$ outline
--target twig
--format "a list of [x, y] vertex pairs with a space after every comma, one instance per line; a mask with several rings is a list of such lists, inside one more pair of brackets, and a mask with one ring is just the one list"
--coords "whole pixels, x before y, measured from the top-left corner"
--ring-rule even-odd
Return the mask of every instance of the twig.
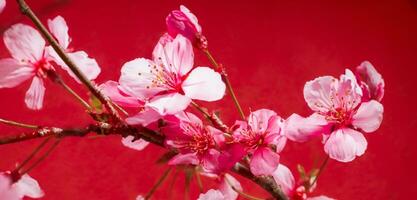
[[9, 120], [1, 119], [0, 118], [0, 123], [1, 123], [14, 126], [19, 127], [31, 129], [38, 129], [39, 127], [40, 126], [34, 125], [32, 125], [18, 122]]
[[28, 173], [46, 158], [57, 146], [60, 143], [61, 139], [62, 138], [57, 138], [55, 142], [52, 145], [45, 153], [42, 157], [41, 157], [33, 164], [23, 172], [21, 173], [24, 174]]
[[172, 168], [168, 168], [158, 180], [156, 183], [146, 195], [145, 198], [145, 200], [147, 200], [151, 197], [158, 187], [162, 184], [169, 174], [171, 172]]
[[37, 153], [38, 152], [43, 148], [51, 138], [52, 137], [47, 137], [41, 144], [37, 146], [34, 150], [15, 170], [15, 171], [19, 172], [20, 169], [34, 157]]

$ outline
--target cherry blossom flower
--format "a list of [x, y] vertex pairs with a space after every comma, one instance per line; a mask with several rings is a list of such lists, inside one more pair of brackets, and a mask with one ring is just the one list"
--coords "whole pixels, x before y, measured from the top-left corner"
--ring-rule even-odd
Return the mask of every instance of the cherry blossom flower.
[[356, 73], [359, 80], [359, 83], [361, 87], [364, 94], [363, 97], [363, 101], [368, 101], [372, 99], [380, 102], [382, 99], [384, 95], [384, 91], [385, 83], [381, 75], [382, 74], [379, 74], [371, 63], [367, 61], [363, 61], [356, 69]]
[[172, 36], [174, 38], [179, 34], [180, 34], [187, 38], [193, 43], [197, 42], [198, 38], [198, 37], [202, 36], [202, 29], [200, 25], [198, 24], [198, 20], [196, 16], [192, 13], [191, 13], [189, 9], [182, 5], [181, 5], [179, 10], [173, 10], [166, 18], [166, 22], [168, 34]]
[[168, 35], [163, 35], [153, 51], [153, 61], [148, 59], [140, 58], [125, 63], [121, 70], [122, 74], [119, 80], [119, 83], [123, 90], [136, 97], [157, 111], [162, 115], [173, 114], [177, 113], [186, 109], [190, 103], [192, 99], [207, 101], [215, 101], [221, 99], [225, 93], [225, 85], [222, 81], [220, 74], [216, 72], [208, 67], [197, 67], [193, 69], [194, 56], [192, 47], [190, 42], [181, 35], [177, 35], [175, 40]]
[[199, 195], [198, 200], [235, 200], [238, 198], [238, 194], [235, 190], [241, 191], [243, 190], [241, 185], [239, 181], [237, 180], [232, 176], [226, 173], [219, 177], [217, 182], [218, 184], [218, 189], [211, 189], [206, 192]]
[[162, 133], [166, 135], [165, 144], [168, 148], [176, 149], [179, 153], [170, 160], [168, 164], [173, 165], [186, 164], [197, 165], [201, 165], [206, 173], [217, 173], [223, 168], [222, 165], [231, 166], [230, 163], [236, 162], [226, 156], [230, 155], [221, 153], [221, 148], [225, 146], [225, 140], [224, 133], [214, 127], [208, 126], [204, 126], [202, 122], [198, 117], [191, 113], [182, 112], [172, 116], [168, 116], [164, 118], [167, 125], [162, 128]]
[[0, 0], [0, 13], [2, 13], [6, 5], [6, 0]]
[[45, 90], [43, 79], [45, 79], [48, 75], [48, 71], [54, 70], [53, 66], [49, 63], [50, 59], [45, 55], [45, 42], [41, 35], [36, 30], [29, 26], [22, 24], [15, 24], [5, 31], [3, 39], [6, 47], [9, 51], [12, 57], [12, 58], [0, 59], [0, 88], [13, 88], [27, 80], [32, 79], [30, 87], [26, 93], [25, 100], [27, 107], [34, 110], [42, 109]]
[[307, 82], [304, 88], [304, 97], [308, 105], [315, 113], [309, 117], [304, 118], [296, 114], [291, 115], [284, 123], [284, 131], [286, 136], [293, 141], [303, 142], [314, 136], [323, 135], [324, 149], [327, 154], [333, 159], [343, 162], [347, 162], [351, 161], [357, 156], [361, 156], [365, 151], [367, 147], [367, 142], [362, 132], [370, 133], [378, 129], [382, 121], [383, 107], [378, 101], [372, 100], [366, 102], [362, 102], [362, 89], [357, 83], [354, 75], [350, 70], [346, 70], [346, 74], [341, 75], [339, 80], [330, 76], [319, 77], [312, 81]]
[[44, 196], [44, 194], [39, 185], [38, 182], [31, 177], [29, 175], [25, 174], [18, 178], [19, 179], [15, 181], [11, 180], [13, 179], [9, 172], [3, 172], [1, 173], [0, 174], [0, 199], [15, 200], [19, 200], [26, 196], [26, 197], [35, 198], [40, 198]]
[[[78, 51], [74, 52], [69, 47], [71, 40], [68, 34], [69, 29], [63, 17], [58, 16], [51, 20], [48, 18], [48, 27], [49, 29], [60, 45], [66, 52], [71, 59], [89, 80], [94, 80], [100, 74], [101, 70], [95, 59], [89, 58], [86, 52], [82, 51]], [[47, 50], [48, 54], [52, 57], [53, 60], [65, 70], [67, 71], [69, 75], [75, 79], [78, 83], [82, 83], [80, 81], [72, 71], [58, 55], [52, 47], [48, 45]]]
[[237, 121], [235, 125], [237, 127], [233, 133], [233, 136], [237, 142], [243, 145], [246, 149], [252, 155], [250, 163], [250, 169], [253, 174], [258, 176], [261, 175], [270, 175], [275, 170], [279, 163], [279, 157], [278, 153], [284, 148], [287, 139], [281, 133], [281, 129], [282, 119], [274, 111], [266, 109], [261, 109], [250, 113], [247, 121]]
[[[279, 164], [279, 165], [275, 171], [273, 172], [272, 176], [277, 184], [280, 186], [284, 193], [288, 196], [290, 200], [331, 200], [333, 199], [325, 196], [310, 197], [307, 197], [309, 193], [313, 192], [315, 188], [317, 182], [307, 190], [303, 182], [300, 182], [296, 183], [293, 175], [289, 169], [284, 165], [283, 164]], [[311, 182], [315, 180], [315, 176], [314, 179], [309, 179], [310, 183], [308, 184], [314, 184]]]

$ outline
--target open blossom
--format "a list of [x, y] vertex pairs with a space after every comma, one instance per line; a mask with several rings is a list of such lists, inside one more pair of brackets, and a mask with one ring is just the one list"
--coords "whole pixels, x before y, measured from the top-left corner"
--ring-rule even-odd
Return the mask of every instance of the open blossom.
[[[69, 50], [69, 46], [71, 39], [68, 34], [68, 27], [63, 17], [58, 16], [51, 20], [48, 18], [48, 27], [53, 35], [57, 40], [61, 47], [65, 50], [67, 54], [76, 65], [86, 77], [90, 80], [94, 80], [100, 74], [101, 70], [97, 63], [95, 59], [89, 58], [86, 52], [82, 51], [78, 51], [74, 52], [70, 49]], [[82, 83], [80, 81], [71, 70], [58, 55], [50, 45], [47, 49], [48, 53], [56, 63], [62, 67], [63, 69], [67, 71], [69, 75], [75, 79], [78, 83]]]
[[369, 100], [373, 99], [377, 101], [381, 101], [384, 95], [384, 91], [385, 83], [381, 75], [382, 74], [379, 74], [371, 63], [367, 61], [363, 61], [356, 69], [356, 73], [359, 80], [358, 81], [361, 87], [364, 94], [362, 99], [365, 101], [369, 101]]
[[252, 155], [250, 163], [250, 170], [255, 175], [270, 175], [275, 170], [279, 163], [279, 157], [278, 153], [285, 147], [286, 139], [281, 133], [281, 129], [282, 119], [274, 111], [266, 109], [261, 109], [250, 113], [247, 121], [237, 121], [235, 125], [238, 128], [232, 133], [236, 141], [244, 146], [247, 152], [251, 153]]
[[26, 196], [26, 197], [35, 198], [40, 198], [44, 196], [44, 194], [36, 180], [33, 179], [33, 178], [26, 174], [22, 175], [17, 181], [13, 181], [11, 175], [8, 173], [2, 172], [4, 173], [0, 173], [0, 199], [9, 200], [19, 200]]
[[[312, 192], [314, 190], [316, 183], [307, 190], [303, 183], [304, 182], [300, 182], [296, 183], [293, 175], [291, 172], [285, 165], [279, 164], [279, 165], [275, 171], [273, 172], [272, 176], [276, 182], [281, 188], [285, 194], [289, 197], [290, 200], [331, 200], [333, 199], [325, 196], [309, 197], [308, 198], [308, 194]], [[309, 180], [311, 182], [315, 180]]]
[[186, 164], [197, 165], [201, 165], [206, 172], [213, 173], [218, 172], [222, 165], [227, 165], [227, 159], [223, 158], [222, 152], [220, 150], [225, 144], [225, 140], [224, 133], [214, 127], [208, 126], [204, 126], [201, 120], [196, 116], [191, 113], [181, 112], [174, 116], [167, 116], [165, 119], [167, 126], [163, 127], [162, 132], [166, 135], [165, 144], [168, 148], [176, 149], [179, 153], [171, 159], [168, 164], [173, 165]]
[[217, 180], [218, 185], [218, 189], [211, 189], [206, 192], [199, 195], [198, 200], [235, 200], [238, 198], [238, 194], [235, 190], [241, 191], [243, 190], [241, 185], [239, 181], [237, 180], [232, 176], [226, 173], [219, 177], [218, 182]]
[[364, 132], [368, 133], [377, 130], [381, 124], [383, 112], [383, 106], [378, 101], [372, 100], [366, 102], [362, 102], [362, 89], [358, 84], [353, 74], [350, 70], [346, 70], [346, 74], [340, 76], [340, 80], [330, 76], [319, 77], [312, 81], [307, 82], [304, 88], [304, 97], [309, 107], [316, 113], [306, 118], [304, 118], [296, 114], [291, 115], [284, 123], [284, 128], [285, 134], [289, 139], [300, 142], [308, 140], [309, 138], [323, 134], [324, 142], [324, 151], [333, 159], [343, 162], [347, 162], [351, 161], [357, 156], [361, 156], [365, 151], [367, 147], [367, 142], [362, 133]]
[[222, 80], [220, 74], [216, 72], [208, 67], [199, 67], [193, 68], [194, 56], [192, 46], [189, 40], [181, 35], [177, 35], [175, 40], [168, 35], [163, 35], [153, 51], [153, 60], [141, 58], [125, 63], [121, 70], [122, 73], [119, 82], [120, 86], [126, 91], [146, 103], [146, 105], [158, 111], [161, 115], [174, 114], [186, 109], [190, 103], [192, 99], [207, 101], [215, 101], [221, 99], [225, 93], [225, 85]]
[[198, 20], [196, 16], [192, 13], [191, 13], [189, 9], [182, 5], [181, 5], [179, 10], [173, 10], [166, 18], [166, 22], [168, 34], [172, 36], [172, 37], [176, 37], [179, 33], [189, 39], [192, 43], [195, 43], [201, 35], [202, 31], [202, 27], [198, 24]]
[[9, 51], [12, 57], [12, 58], [0, 59], [0, 88], [12, 88], [22, 83], [27, 80], [32, 79], [30, 87], [26, 93], [25, 102], [28, 108], [38, 110], [42, 108], [45, 90], [43, 79], [46, 78], [49, 70], [54, 70], [50, 62], [50, 60], [45, 53], [45, 42], [39, 32], [29, 26], [22, 24], [15, 24], [5, 31], [3, 39], [6, 47]]
[[0, 0], [0, 12], [1, 14], [4, 9], [6, 5], [6, 0]]

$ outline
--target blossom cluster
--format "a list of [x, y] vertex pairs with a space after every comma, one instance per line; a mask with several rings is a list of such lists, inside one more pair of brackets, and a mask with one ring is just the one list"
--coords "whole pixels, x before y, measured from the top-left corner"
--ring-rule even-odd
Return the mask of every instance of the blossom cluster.
[[[99, 85], [100, 91], [116, 105], [129, 113], [124, 122], [132, 126], [146, 127], [164, 136], [164, 146], [175, 154], [166, 164], [174, 166], [198, 166], [202, 175], [213, 178], [219, 185], [201, 194], [198, 199], [202, 200], [207, 199], [232, 200], [237, 198], [243, 187], [229, 172], [238, 162], [247, 166], [253, 175], [271, 177], [290, 199], [332, 199], [326, 196], [308, 197], [316, 186], [316, 176], [304, 177], [296, 181], [289, 168], [280, 162], [280, 154], [288, 140], [296, 142], [305, 142], [316, 137], [322, 137], [325, 153], [332, 159], [342, 162], [349, 162], [366, 153], [367, 141], [363, 134], [376, 131], [382, 122], [383, 110], [384, 80], [371, 63], [367, 61], [363, 62], [352, 71], [348, 69], [339, 77], [323, 76], [307, 82], [304, 87], [304, 99], [313, 112], [308, 116], [293, 114], [286, 118], [281, 117], [275, 111], [266, 108], [252, 111], [243, 120], [238, 120], [230, 127], [207, 123], [195, 114], [191, 113], [188, 108], [193, 106], [198, 107], [197, 101], [213, 102], [221, 100], [226, 95], [226, 84], [221, 70], [207, 66], [194, 66], [194, 50], [207, 50], [208, 44], [196, 17], [183, 5], [179, 10], [172, 11], [166, 18], [167, 30], [156, 43], [152, 53], [152, 58], [137, 58], [127, 62], [122, 66], [120, 78], [116, 81], [109, 80]], [[81, 83], [70, 69], [52, 47], [48, 46], [39, 31], [27, 25], [17, 23], [4, 32], [3, 40], [11, 56], [0, 60], [0, 88], [12, 88], [31, 78], [32, 82], [24, 100], [28, 108], [38, 110], [42, 108], [45, 90], [44, 81], [49, 80], [56, 82], [60, 80], [56, 68], [61, 66], [76, 82]], [[68, 27], [61, 15], [48, 21], [48, 28], [60, 45], [88, 79], [93, 80], [98, 76], [101, 70], [95, 59], [91, 58], [83, 51], [74, 51], [69, 47], [71, 40], [68, 34]], [[37, 183], [26, 174], [17, 178], [6, 172], [0, 175], [0, 199], [19, 199], [25, 196], [37, 198], [43, 195]], [[121, 140], [125, 146], [142, 151], [150, 142], [128, 136]], [[5, 1], [0, 1], [0, 13], [2, 8]]]

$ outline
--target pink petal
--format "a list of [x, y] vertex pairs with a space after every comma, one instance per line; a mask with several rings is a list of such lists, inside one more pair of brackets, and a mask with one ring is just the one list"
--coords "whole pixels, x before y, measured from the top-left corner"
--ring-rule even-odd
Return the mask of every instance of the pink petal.
[[20, 63], [14, 59], [8, 58], [4, 59], [0, 59], [0, 88], [11, 88], [16, 86], [20, 84], [26, 80], [34, 76], [34, 70], [33, 66]]
[[378, 101], [381, 101], [384, 95], [384, 91], [385, 83], [381, 75], [377, 71], [371, 63], [367, 61], [363, 61], [356, 69], [356, 72], [359, 76], [361, 80], [365, 82], [369, 89], [369, 93], [370, 93], [372, 99], [374, 99]]
[[196, 36], [199, 32], [201, 35], [201, 27], [198, 23], [197, 19], [185, 6], [181, 6], [179, 10], [175, 10], [173, 11], [167, 16], [166, 21], [167, 29], [169, 34], [173, 37], [178, 36], [176, 35], [181, 34], [183, 35], [193, 42], [196, 38]]
[[273, 173], [272, 175], [275, 181], [282, 189], [285, 194], [289, 196], [293, 192], [295, 185], [295, 181], [294, 177], [291, 172], [285, 165], [279, 164], [277, 168]]
[[124, 91], [128, 91], [131, 94], [143, 101], [145, 101], [149, 98], [153, 97], [156, 94], [166, 89], [162, 88], [153, 86], [154, 74], [151, 73], [151, 67], [155, 64], [151, 61], [143, 58], [139, 58], [128, 62], [124, 64], [121, 70], [121, 75], [119, 81], [120, 85]]
[[269, 147], [261, 147], [256, 150], [251, 159], [250, 164], [250, 169], [252, 173], [256, 176], [265, 175], [272, 175], [272, 174], [276, 169], [278, 167], [279, 161], [280, 156], [276, 153], [272, 151]]
[[15, 24], [8, 29], [4, 33], [4, 40], [5, 44], [9, 51], [12, 57], [19, 61], [23, 61], [27, 62], [29, 61], [34, 63], [42, 58], [43, 56], [45, 45], [45, 41], [42, 37], [38, 31], [31, 27], [23, 24]]
[[283, 123], [283, 131], [285, 136], [289, 139], [293, 141], [300, 142], [304, 142], [314, 137], [319, 135], [324, 134], [328, 131], [328, 123], [322, 115], [314, 114], [306, 118], [301, 117], [297, 114], [293, 114]]
[[269, 124], [269, 120], [273, 117], [278, 115], [273, 111], [268, 109], [260, 109], [253, 112], [251, 112], [248, 118], [248, 123], [254, 131], [265, 132], [267, 129]]
[[63, 49], [67, 49], [70, 42], [70, 38], [68, 34], [68, 27], [63, 17], [59, 16], [58, 16], [53, 19], [54, 20], [48, 19], [48, 27], [50, 31], [53, 35], [56, 38]]
[[129, 136], [122, 138], [122, 140], [121, 140], [123, 145], [129, 148], [139, 151], [143, 150], [143, 149], [150, 143], [144, 140], [140, 139], [133, 141], [134, 137], [129, 135]]
[[326, 112], [331, 108], [332, 103], [330, 100], [330, 96], [332, 88], [332, 83], [336, 82], [338, 80], [333, 77], [329, 76], [323, 76], [307, 82], [304, 87], [304, 98], [310, 108], [315, 111]]
[[223, 195], [219, 190], [209, 189], [211, 190], [209, 190], [205, 193], [200, 194], [197, 200], [228, 200], [230, 199], [226, 199]]
[[145, 200], [145, 199], [142, 195], [138, 195], [136, 198], [136, 200]]
[[355, 157], [363, 154], [366, 148], [367, 144], [366, 140], [362, 134], [352, 129], [346, 128], [342, 128], [344, 129], [339, 129], [333, 132], [325, 143], [324, 148], [325, 152], [329, 155], [330, 158], [337, 160], [341, 162], [348, 162], [352, 161]]
[[202, 163], [201, 164], [205, 172], [209, 172], [213, 173], [217, 172], [220, 167], [221, 163], [219, 162], [219, 158], [221, 154], [220, 152], [214, 149], [209, 149], [203, 156], [201, 159]]
[[117, 82], [113, 81], [107, 81], [99, 86], [99, 88], [103, 94], [111, 99], [112, 101], [120, 106], [125, 107], [129, 107], [138, 108], [143, 106], [143, 105], [136, 97], [132, 97], [125, 94], [120, 90], [118, 89], [119, 85]]
[[186, 109], [190, 103], [191, 99], [185, 96], [178, 93], [168, 93], [170, 94], [156, 96], [155, 98], [151, 99], [151, 101], [147, 105], [151, 107], [158, 111], [161, 115], [174, 114], [175, 114]]
[[0, 13], [2, 13], [6, 5], [6, 0], [0, 0]]
[[366, 102], [362, 103], [352, 118], [352, 125], [366, 132], [372, 132], [378, 129], [381, 124], [383, 117], [383, 112], [384, 110], [382, 104], [374, 100], [373, 100]]
[[181, 35], [177, 35], [173, 40], [169, 38], [171, 36], [165, 35], [160, 38], [160, 40], [155, 47], [153, 52], [153, 56], [154, 62], [158, 64], [163, 66], [168, 72], [174, 73], [180, 76], [184, 76], [192, 69], [194, 62], [194, 58], [193, 47], [190, 41]]
[[44, 84], [42, 79], [36, 76], [33, 79], [29, 89], [27, 90], [25, 98], [25, 102], [28, 108], [35, 110], [40, 110], [43, 106], [43, 102], [45, 91], [45, 89]]
[[[87, 53], [83, 51], [79, 51], [72, 53], [68, 53], [68, 55], [75, 63], [79, 68], [84, 75], [90, 80], [93, 80], [97, 78], [101, 71], [101, 69], [95, 59], [88, 57]], [[70, 75], [79, 83], [81, 83], [75, 75], [73, 75], [72, 71], [67, 68], [63, 67], [63, 68], [67, 70]]]
[[2, 173], [0, 173], [0, 199], [9, 200], [19, 200], [21, 199], [15, 189], [11, 187], [11, 178], [10, 180], [9, 176], [5, 175]]
[[335, 199], [322, 195], [320, 196], [314, 197], [310, 197], [305, 200], [335, 200]]
[[198, 67], [191, 71], [191, 72], [187, 78], [182, 84], [182, 88], [186, 96], [191, 97], [189, 98], [193, 99], [208, 101], [214, 101], [219, 100], [224, 97], [225, 91], [225, 85], [222, 80], [220, 74], [211, 69], [207, 67]]
[[148, 107], [144, 107], [146, 108], [142, 111], [131, 117], [126, 118], [126, 122], [131, 125], [138, 125], [147, 126], [152, 123], [156, 121], [162, 117], [160, 114], [160, 113], [153, 109]]
[[44, 193], [40, 187], [37, 181], [31, 177], [27, 174], [24, 174], [17, 182], [12, 185], [12, 186], [16, 191], [20, 198], [22, 198], [26, 196], [32, 198], [40, 198], [44, 196]]
[[187, 154], [179, 154], [173, 157], [168, 163], [170, 165], [179, 165], [181, 164], [186, 165], [188, 164], [193, 165], [197, 165], [199, 164], [199, 160], [197, 156], [195, 154], [191, 153]]
[[243, 191], [243, 189], [239, 181], [232, 176], [226, 173], [223, 178], [223, 180], [220, 185], [219, 188], [219, 190], [223, 195], [226, 200], [233, 200], [237, 199], [239, 194], [230, 186], [233, 186], [236, 190], [241, 191]]

